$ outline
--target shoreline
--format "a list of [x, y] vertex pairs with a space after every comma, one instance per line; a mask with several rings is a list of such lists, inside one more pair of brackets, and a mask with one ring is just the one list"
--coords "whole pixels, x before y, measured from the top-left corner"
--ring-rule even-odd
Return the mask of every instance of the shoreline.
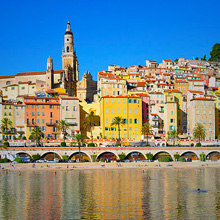
[[114, 170], [137, 169], [147, 170], [150, 169], [165, 169], [163, 168], [170, 169], [184, 169], [191, 168], [189, 169], [196, 168], [220, 168], [220, 160], [218, 163], [217, 161], [211, 162], [212, 161], [204, 162], [198, 161], [196, 162], [168, 162], [170, 163], [164, 162], [145, 162], [147, 163], [141, 162], [119, 163], [114, 162], [112, 163], [91, 162], [87, 163], [35, 163], [35, 168], [32, 167], [33, 163], [19, 164], [20, 163], [15, 164], [11, 164], [14, 166], [10, 166], [10, 163], [0, 163], [1, 167], [0, 171], [6, 171], [4, 170], [13, 171], [56, 171], [61, 170], [59, 171], [76, 170], [109, 170], [113, 169]]

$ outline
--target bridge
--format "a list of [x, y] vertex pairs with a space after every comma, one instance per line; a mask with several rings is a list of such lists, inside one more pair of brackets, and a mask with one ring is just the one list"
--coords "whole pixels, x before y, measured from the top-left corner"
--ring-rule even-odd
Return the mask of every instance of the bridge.
[[[86, 158], [87, 161], [93, 161], [93, 157], [100, 159], [103, 157], [108, 158], [112, 160], [116, 160], [119, 159], [119, 155], [124, 154], [126, 159], [138, 159], [143, 160], [147, 159], [145, 154], [152, 153], [154, 161], [161, 156], [170, 156], [174, 161], [174, 155], [179, 154], [180, 156], [189, 157], [194, 160], [199, 160], [201, 154], [205, 154], [206, 159], [210, 159], [214, 157], [215, 159], [220, 160], [220, 147], [80, 147], [81, 158]], [[1, 149], [0, 155], [4, 156], [5, 155], [29, 156], [31, 159], [33, 155], [39, 154], [41, 158], [54, 158], [60, 159], [64, 156], [69, 159], [74, 159], [79, 158], [79, 148], [77, 147], [17, 147], [10, 147], [6, 149]]]

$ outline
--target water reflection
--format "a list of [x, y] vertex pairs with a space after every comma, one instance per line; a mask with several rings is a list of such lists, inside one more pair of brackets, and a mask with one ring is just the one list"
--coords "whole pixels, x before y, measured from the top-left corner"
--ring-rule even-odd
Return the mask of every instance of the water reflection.
[[[180, 169], [180, 171], [174, 168], [166, 169], [160, 169], [151, 169], [147, 170], [143, 173], [143, 169], [111, 170], [100, 170], [58, 171], [56, 176], [52, 171], [23, 171], [20, 177], [17, 172], [10, 172], [6, 175], [0, 171], [0, 219], [44, 219], [48, 220], [65, 219], [220, 219], [220, 169], [216, 168], [188, 169]], [[205, 193], [195, 193], [197, 188], [209, 191]], [[147, 180], [149, 175], [152, 180]]]

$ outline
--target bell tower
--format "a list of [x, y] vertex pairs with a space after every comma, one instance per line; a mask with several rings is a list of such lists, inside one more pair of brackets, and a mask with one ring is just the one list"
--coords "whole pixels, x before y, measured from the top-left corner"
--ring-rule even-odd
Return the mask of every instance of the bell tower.
[[53, 61], [50, 55], [48, 59], [47, 58], [47, 63], [46, 78], [46, 85], [47, 89], [51, 89], [53, 88], [54, 78], [53, 62]]
[[79, 79], [78, 62], [75, 50], [74, 51], [73, 34], [71, 28], [70, 22], [68, 20], [66, 31], [64, 35], [64, 49], [62, 53], [62, 67], [65, 72], [65, 77], [64, 82], [65, 88], [70, 96], [72, 96], [76, 95], [76, 84]]

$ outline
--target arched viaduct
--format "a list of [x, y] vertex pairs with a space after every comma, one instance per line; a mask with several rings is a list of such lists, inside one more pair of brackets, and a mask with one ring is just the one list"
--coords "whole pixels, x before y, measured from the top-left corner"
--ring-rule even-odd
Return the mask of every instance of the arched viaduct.
[[[199, 160], [201, 154], [205, 154], [206, 158], [211, 154], [214, 153], [220, 154], [220, 147], [163, 147], [107, 147], [82, 147], [80, 151], [82, 155], [86, 155], [90, 162], [92, 159], [92, 155], [96, 155], [97, 158], [100, 158], [107, 153], [114, 155], [115, 158], [118, 159], [120, 154], [124, 154], [127, 156], [131, 154], [138, 154], [142, 156], [142, 158], [146, 158], [146, 154], [150, 152], [154, 156], [161, 153], [166, 153], [170, 155], [174, 160], [174, 154], [178, 154], [181, 156], [188, 154], [194, 154]], [[55, 148], [53, 147], [33, 148], [25, 147], [27, 148], [21, 147], [16, 147], [12, 148], [0, 150], [0, 155], [5, 155], [9, 154], [14, 155], [25, 155], [25, 154], [30, 156], [38, 154], [43, 158], [47, 155], [52, 154], [57, 158], [61, 159], [63, 155], [67, 155], [69, 160], [73, 156], [79, 154], [79, 149], [76, 147], [59, 147]]]

